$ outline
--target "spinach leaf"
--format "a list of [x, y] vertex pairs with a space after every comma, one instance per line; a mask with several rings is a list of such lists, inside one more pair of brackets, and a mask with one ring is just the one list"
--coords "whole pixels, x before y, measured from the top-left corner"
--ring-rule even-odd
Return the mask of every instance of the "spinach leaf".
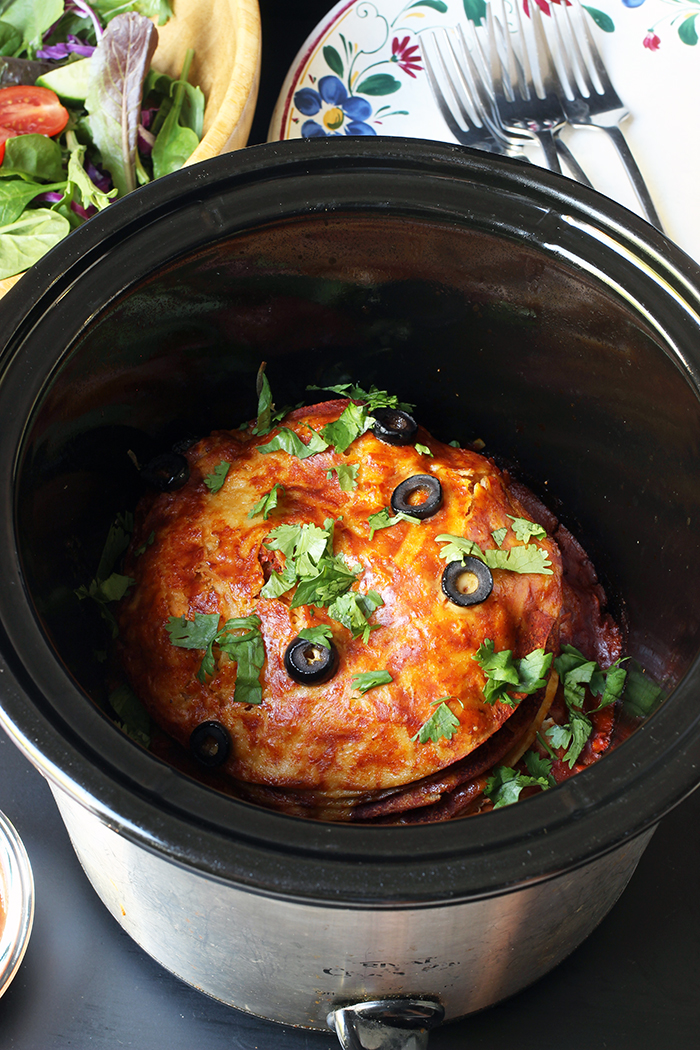
[[59, 182], [65, 179], [62, 163], [61, 149], [57, 141], [40, 134], [33, 133], [13, 137], [7, 140], [4, 159], [0, 169], [0, 177], [18, 176], [26, 180], [44, 180], [50, 182]]
[[9, 57], [14, 56], [21, 50], [22, 40], [22, 35], [16, 27], [3, 20], [0, 23], [0, 55]]
[[133, 11], [150, 18], [158, 18], [158, 25], [164, 25], [173, 14], [172, 8], [167, 0], [91, 0], [91, 6], [100, 16], [104, 23], [108, 23], [118, 15]]
[[172, 105], [156, 138], [152, 152], [154, 179], [180, 169], [190, 156], [199, 143], [199, 137], [191, 127], [184, 127], [179, 122], [187, 86], [187, 79], [194, 51], [188, 48], [180, 79], [171, 85], [171, 94], [174, 90]]
[[48, 209], [28, 209], [16, 221], [0, 227], [0, 279], [20, 273], [27, 269], [40, 259], [48, 250], [60, 242], [70, 231], [70, 224], [66, 218]]
[[0, 181], [0, 226], [4, 226], [15, 222], [20, 217], [27, 206], [38, 194], [49, 191], [63, 192], [66, 186], [65, 182], [48, 184], [50, 185], [29, 182], [19, 178]]
[[102, 160], [120, 194], [126, 194], [136, 187], [136, 158], [137, 136], [144, 82], [157, 42], [157, 31], [149, 19], [134, 12], [117, 16], [111, 21], [91, 58], [90, 81], [85, 105], [90, 117], [90, 125], [93, 139], [102, 156]]
[[12, 0], [2, 11], [2, 21], [12, 26], [21, 34], [22, 40], [20, 50], [34, 52], [41, 47], [43, 35], [61, 18], [64, 12], [64, 5], [63, 0], [44, 0], [40, 3], [35, 0]]

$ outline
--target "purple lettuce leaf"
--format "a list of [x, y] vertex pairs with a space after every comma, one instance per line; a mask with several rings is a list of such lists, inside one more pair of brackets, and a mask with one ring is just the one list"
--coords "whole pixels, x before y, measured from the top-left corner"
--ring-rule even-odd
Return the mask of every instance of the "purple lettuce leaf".
[[90, 79], [86, 105], [93, 140], [100, 152], [103, 167], [108, 170], [120, 196], [136, 188], [136, 156], [138, 125], [140, 121], [143, 86], [158, 39], [158, 32], [147, 17], [131, 12], [116, 17], [109, 24], [91, 59]]

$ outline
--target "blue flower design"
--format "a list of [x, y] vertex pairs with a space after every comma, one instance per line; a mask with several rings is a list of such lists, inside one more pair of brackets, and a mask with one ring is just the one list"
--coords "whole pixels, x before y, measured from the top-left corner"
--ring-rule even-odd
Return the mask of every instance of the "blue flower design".
[[312, 119], [306, 120], [302, 126], [301, 131], [303, 137], [326, 137], [334, 135], [376, 135], [376, 131], [365, 121], [372, 115], [372, 108], [369, 102], [362, 97], [349, 95], [345, 87], [338, 77], [330, 75], [321, 78], [318, 82], [318, 90], [303, 88], [294, 94], [294, 104], [303, 115], [311, 117], [321, 113], [320, 123]]

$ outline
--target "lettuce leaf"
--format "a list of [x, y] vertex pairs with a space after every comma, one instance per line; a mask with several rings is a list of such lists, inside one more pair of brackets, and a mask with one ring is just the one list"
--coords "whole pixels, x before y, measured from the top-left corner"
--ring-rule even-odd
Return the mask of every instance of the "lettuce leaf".
[[103, 164], [109, 171], [120, 195], [130, 192], [137, 186], [136, 170], [137, 127], [139, 123], [144, 81], [157, 45], [158, 34], [152, 23], [144, 16], [132, 12], [115, 17], [109, 24], [91, 59], [90, 79], [86, 107], [90, 117], [90, 127], [93, 139], [101, 154]]

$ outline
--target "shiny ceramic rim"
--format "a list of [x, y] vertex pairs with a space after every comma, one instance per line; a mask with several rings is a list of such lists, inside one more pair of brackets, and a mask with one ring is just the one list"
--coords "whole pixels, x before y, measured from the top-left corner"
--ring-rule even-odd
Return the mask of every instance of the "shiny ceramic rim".
[[5, 924], [0, 935], [0, 997], [5, 992], [15, 975], [23, 959], [30, 937], [34, 916], [34, 882], [30, 862], [24, 846], [13, 824], [0, 811], [0, 887], [6, 912]]

